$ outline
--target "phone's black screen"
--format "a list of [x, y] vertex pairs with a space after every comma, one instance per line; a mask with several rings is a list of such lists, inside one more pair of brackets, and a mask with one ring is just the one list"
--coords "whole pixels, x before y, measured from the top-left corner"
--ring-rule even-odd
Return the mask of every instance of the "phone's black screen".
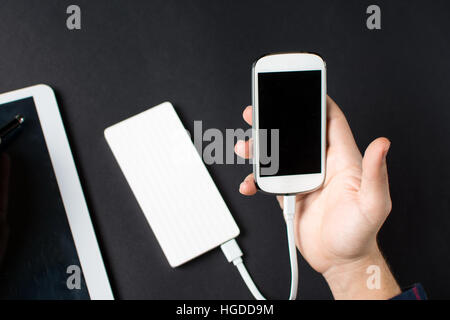
[[[279, 162], [278, 171], [274, 174], [265, 174], [263, 168], [271, 167], [271, 164], [260, 162], [260, 176], [274, 175], [278, 176], [287, 175], [321, 173], [321, 83], [322, 73], [319, 69], [312, 71], [301, 71], [258, 73], [259, 117], [259, 129], [279, 129]], [[271, 143], [269, 138], [267, 152], [270, 159], [276, 155], [270, 155]], [[260, 159], [264, 156], [260, 147]]]

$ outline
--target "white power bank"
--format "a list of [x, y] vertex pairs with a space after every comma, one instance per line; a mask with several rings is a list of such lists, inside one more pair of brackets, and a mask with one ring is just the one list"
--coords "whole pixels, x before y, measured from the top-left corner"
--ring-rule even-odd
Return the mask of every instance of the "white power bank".
[[239, 229], [180, 120], [171, 103], [166, 102], [110, 127], [105, 130], [106, 139], [169, 263], [173, 267], [177, 267], [239, 235]]

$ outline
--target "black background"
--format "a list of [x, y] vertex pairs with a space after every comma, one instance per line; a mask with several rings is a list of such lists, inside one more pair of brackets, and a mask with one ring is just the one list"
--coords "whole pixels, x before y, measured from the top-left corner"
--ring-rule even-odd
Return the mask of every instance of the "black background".
[[[204, 128], [246, 128], [240, 113], [251, 101], [251, 64], [261, 54], [277, 51], [318, 51], [327, 62], [328, 92], [344, 110], [362, 151], [377, 136], [388, 136], [392, 142], [389, 163], [393, 210], [380, 235], [381, 246], [400, 284], [406, 286], [418, 281], [422, 282], [431, 298], [448, 298], [450, 254], [450, 211], [449, 188], [450, 175], [449, 120], [450, 46], [448, 14], [450, 7], [447, 1], [376, 1], [382, 11], [382, 30], [371, 31], [366, 28], [366, 9], [373, 1], [163, 1], [36, 1], [2, 0], [0, 4], [0, 92], [46, 82], [55, 89], [87, 199], [97, 229], [117, 298], [252, 298], [235, 269], [226, 263], [220, 251], [215, 250], [174, 271], [168, 265], [105, 141], [102, 131], [108, 126], [166, 100], [173, 102], [186, 127], [192, 132], [194, 120], [202, 120]], [[276, 201], [263, 193], [249, 199], [238, 194], [239, 181], [252, 169], [247, 165], [218, 165], [208, 167], [243, 232], [238, 241], [246, 254], [245, 260], [255, 280], [269, 298], [287, 298], [290, 273], [283, 220]], [[299, 299], [332, 298], [325, 282], [301, 260]], [[75, 2], [82, 8], [82, 31], [68, 31], [65, 25], [67, 6]]]

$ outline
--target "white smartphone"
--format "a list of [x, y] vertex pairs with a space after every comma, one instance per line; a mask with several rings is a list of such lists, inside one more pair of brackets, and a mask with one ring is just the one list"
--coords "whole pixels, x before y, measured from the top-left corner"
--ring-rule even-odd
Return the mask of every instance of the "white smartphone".
[[326, 65], [324, 61], [319, 55], [311, 53], [284, 53], [263, 56], [253, 64], [252, 73], [253, 109], [253, 168], [256, 185], [262, 191], [274, 194], [292, 194], [310, 192], [320, 188], [324, 181], [325, 176], [326, 142]]

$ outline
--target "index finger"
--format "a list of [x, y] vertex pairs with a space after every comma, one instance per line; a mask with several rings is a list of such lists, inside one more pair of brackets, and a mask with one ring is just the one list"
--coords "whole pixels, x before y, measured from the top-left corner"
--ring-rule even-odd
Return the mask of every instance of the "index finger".
[[357, 158], [361, 156], [346, 118], [344, 114], [335, 102], [327, 95], [327, 109], [328, 141], [329, 147], [339, 151], [346, 155]]
[[243, 113], [243, 117], [246, 122], [251, 126], [252, 124], [252, 106], [248, 106], [244, 109]]

